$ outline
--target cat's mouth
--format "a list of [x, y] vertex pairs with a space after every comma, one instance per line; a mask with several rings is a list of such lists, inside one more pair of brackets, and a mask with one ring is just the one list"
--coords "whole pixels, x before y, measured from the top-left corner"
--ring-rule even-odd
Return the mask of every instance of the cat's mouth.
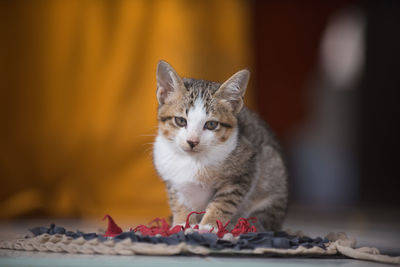
[[201, 152], [197, 149], [187, 148], [183, 148], [183, 150], [189, 154], [196, 154]]

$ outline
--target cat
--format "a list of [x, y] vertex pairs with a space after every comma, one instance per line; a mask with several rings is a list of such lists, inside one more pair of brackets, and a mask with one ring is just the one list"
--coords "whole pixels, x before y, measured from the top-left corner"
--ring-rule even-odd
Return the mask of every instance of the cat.
[[273, 134], [265, 122], [243, 105], [243, 98], [248, 82], [250, 74], [248, 70], [240, 70], [223, 83], [180, 77], [170, 64], [162, 60], [157, 64], [157, 69], [158, 131], [154, 144], [153, 159], [156, 170], [166, 185], [168, 193], [173, 225], [184, 225], [188, 213], [192, 211], [207, 211], [204, 215], [191, 216], [190, 224], [199, 224], [200, 229], [207, 230], [216, 229], [216, 219], [224, 223], [229, 221], [233, 224], [241, 217], [256, 217], [258, 221], [255, 225], [258, 231], [269, 230], [275, 231], [280, 229], [286, 213], [288, 197], [287, 182], [287, 172], [280, 147]]

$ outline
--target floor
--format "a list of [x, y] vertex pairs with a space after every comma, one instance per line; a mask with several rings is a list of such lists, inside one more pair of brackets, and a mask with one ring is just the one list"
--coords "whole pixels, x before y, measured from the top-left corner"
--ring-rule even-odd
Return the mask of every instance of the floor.
[[[391, 266], [383, 264], [342, 258], [333, 259], [301, 258], [253, 257], [218, 257], [178, 256], [169, 257], [159, 256], [119, 256], [97, 255], [82, 255], [4, 250], [0, 250], [0, 266], [150, 266], [231, 266], [244, 266], [248, 267], [257, 266], [335, 266]], [[334, 214], [325, 214], [304, 208], [295, 208], [290, 211], [284, 227], [286, 229], [296, 230], [300, 229], [305, 233], [313, 237], [325, 235], [332, 231], [337, 232], [342, 231], [357, 239], [358, 246], [371, 246], [379, 248], [382, 253], [400, 256], [400, 217], [397, 211], [368, 210], [368, 212], [361, 210], [345, 210], [339, 211]], [[104, 222], [98, 221], [54, 220], [23, 220], [14, 222], [7, 221], [0, 222], [0, 239], [6, 239], [24, 235], [26, 229], [33, 226], [48, 225], [51, 221], [64, 226], [72, 230], [93, 231], [98, 232], [99, 228], [104, 227]], [[130, 225], [121, 222], [120, 226], [124, 229]]]
[[13, 253], [7, 253], [4, 257], [4, 252], [0, 249], [0, 266], [4, 267], [13, 266], [40, 266], [44, 267], [51, 266], [63, 266], [67, 267], [84, 266], [144, 266], [148, 267], [157, 266], [169, 267], [170, 266], [191, 266], [195, 267], [206, 266], [253, 267], [262, 266], [266, 267], [271, 266], [291, 267], [314, 266], [341, 266], [345, 267], [350, 266], [370, 267], [379, 266], [391, 266], [388, 265], [369, 262], [345, 259], [316, 259], [294, 258], [265, 258], [209, 257], [177, 256], [163, 257], [165, 256], [126, 256], [86, 255], [73, 255], [54, 253], [25, 252], [13, 251]]

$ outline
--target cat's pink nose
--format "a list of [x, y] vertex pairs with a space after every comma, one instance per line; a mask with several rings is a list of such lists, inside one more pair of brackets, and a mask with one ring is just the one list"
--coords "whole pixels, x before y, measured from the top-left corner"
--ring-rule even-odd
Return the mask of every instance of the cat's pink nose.
[[200, 143], [198, 142], [200, 141], [195, 140], [197, 141], [193, 140], [187, 140], [187, 142], [191, 148], [193, 148]]

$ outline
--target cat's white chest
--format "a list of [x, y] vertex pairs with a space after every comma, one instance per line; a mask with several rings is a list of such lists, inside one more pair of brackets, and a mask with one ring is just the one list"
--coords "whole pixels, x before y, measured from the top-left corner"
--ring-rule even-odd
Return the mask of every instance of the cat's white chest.
[[155, 166], [161, 177], [164, 181], [168, 181], [177, 191], [178, 200], [190, 209], [197, 211], [203, 211], [205, 208], [213, 192], [211, 185], [204, 184], [197, 180], [197, 175], [200, 170], [206, 167], [202, 163], [191, 157], [175, 151], [165, 138], [158, 136], [154, 145], [154, 160]]
[[178, 190], [177, 193], [179, 201], [187, 207], [193, 211], [205, 211], [205, 210], [213, 192], [213, 191], [210, 187], [206, 187], [197, 183], [189, 182], [176, 185]]

